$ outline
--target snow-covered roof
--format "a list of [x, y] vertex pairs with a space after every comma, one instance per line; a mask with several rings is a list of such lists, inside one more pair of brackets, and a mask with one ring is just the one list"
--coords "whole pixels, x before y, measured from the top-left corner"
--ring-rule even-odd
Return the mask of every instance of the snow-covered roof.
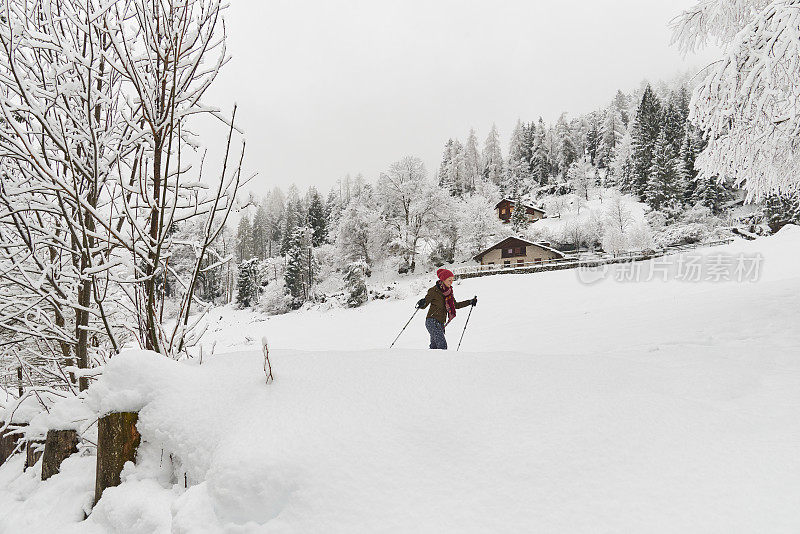
[[563, 252], [546, 245], [540, 242], [532, 242], [520, 237], [511, 236], [503, 239], [474, 257], [475, 261], [479, 261], [483, 256], [489, 252], [496, 249], [503, 248], [504, 243], [513, 239], [525, 243], [526, 245], [535, 246], [555, 253], [561, 257], [565, 256]]
[[[546, 213], [543, 208], [526, 202], [522, 202], [523, 206], [527, 208], [533, 209], [541, 212]], [[495, 209], [499, 207], [502, 202], [508, 202], [512, 204], [516, 204], [516, 201], [508, 198], [503, 198], [496, 204]]]

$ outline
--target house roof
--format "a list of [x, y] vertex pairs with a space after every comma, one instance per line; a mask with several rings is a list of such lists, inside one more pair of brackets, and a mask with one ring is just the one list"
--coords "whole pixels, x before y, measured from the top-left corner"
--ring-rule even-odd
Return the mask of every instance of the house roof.
[[[541, 212], [546, 213], [544, 209], [529, 203], [523, 202], [523, 206], [527, 208], [533, 209]], [[517, 204], [513, 199], [503, 198], [496, 204], [494, 209], [497, 209], [500, 205], [500, 204], [504, 202], [508, 202], [512, 204]]]
[[533, 242], [515, 236], [511, 236], [502, 240], [497, 243], [474, 257], [475, 261], [480, 261], [483, 256], [492, 250], [504, 248], [504, 245], [508, 242], [512, 240], [524, 243], [525, 245], [534, 246], [554, 252], [561, 257], [566, 256], [560, 251], [541, 243]]

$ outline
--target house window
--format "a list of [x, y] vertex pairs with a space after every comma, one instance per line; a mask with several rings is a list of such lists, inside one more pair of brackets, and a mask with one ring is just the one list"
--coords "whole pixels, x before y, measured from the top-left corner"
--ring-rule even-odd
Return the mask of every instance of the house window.
[[524, 264], [524, 260], [522, 259], [518, 259], [517, 262], [518, 265], [522, 265]]
[[510, 266], [511, 263], [510, 260], [505, 260], [504, 262], [504, 266]]
[[527, 248], [525, 245], [520, 247], [515, 247], [505, 248], [501, 249], [501, 257], [504, 258], [517, 257], [522, 256], [526, 256], [526, 252]]

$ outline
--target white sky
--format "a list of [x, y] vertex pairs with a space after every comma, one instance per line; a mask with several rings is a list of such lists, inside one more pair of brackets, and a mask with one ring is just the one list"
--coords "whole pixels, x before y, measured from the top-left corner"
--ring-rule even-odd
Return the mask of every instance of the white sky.
[[[297, 183], [302, 190], [313, 184], [324, 193], [344, 174], [362, 172], [370, 181], [403, 155], [420, 156], [431, 174], [437, 170], [444, 144], [449, 137], [465, 138], [470, 127], [476, 128], [481, 146], [493, 121], [497, 124], [505, 147], [516, 119], [554, 121], [563, 110], [577, 115], [607, 105], [618, 88], [629, 91], [643, 80], [669, 79], [679, 72], [705, 65], [714, 57], [713, 51], [684, 59], [675, 47], [670, 47], [668, 22], [695, 0], [577, 0], [573, 1], [367, 0], [306, 1], [296, 0], [233, 0], [227, 12], [228, 50], [232, 58], [204, 100], [229, 111], [235, 101], [239, 106], [237, 123], [244, 129], [248, 143], [247, 168], [260, 174], [249, 186], [258, 195], [275, 185]], [[206, 143], [216, 141], [204, 125], [200, 130]]]

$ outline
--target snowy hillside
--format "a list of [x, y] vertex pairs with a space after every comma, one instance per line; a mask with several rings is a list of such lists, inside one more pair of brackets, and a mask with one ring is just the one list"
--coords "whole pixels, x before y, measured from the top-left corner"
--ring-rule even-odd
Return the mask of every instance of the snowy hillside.
[[[94, 495], [94, 456], [72, 456], [59, 474], [45, 482], [38, 481], [39, 464], [23, 474], [19, 455], [0, 467], [0, 533], [33, 532], [139, 533], [286, 532], [797, 532], [800, 527], [800, 466], [795, 445], [800, 441], [800, 366], [796, 354], [800, 341], [800, 275], [797, 270], [800, 227], [788, 226], [774, 236], [637, 264], [590, 272], [562, 271], [468, 279], [455, 284], [457, 300], [479, 295], [460, 353], [454, 350], [469, 310], [463, 308], [447, 332], [450, 352], [430, 352], [420, 312], [392, 350], [386, 348], [414, 310], [413, 304], [433, 278], [406, 283], [404, 299], [372, 302], [361, 308], [305, 311], [270, 317], [225, 307], [211, 313], [204, 362], [178, 363], [140, 351], [115, 357], [85, 398], [84, 410], [140, 409], [139, 428], [145, 441], [136, 466], [127, 466], [121, 487], [109, 489], [86, 521], [80, 522]], [[258, 344], [261, 336], [269, 337], [275, 382], [266, 386]], [[700, 264], [699, 281], [686, 278], [687, 266]]]

